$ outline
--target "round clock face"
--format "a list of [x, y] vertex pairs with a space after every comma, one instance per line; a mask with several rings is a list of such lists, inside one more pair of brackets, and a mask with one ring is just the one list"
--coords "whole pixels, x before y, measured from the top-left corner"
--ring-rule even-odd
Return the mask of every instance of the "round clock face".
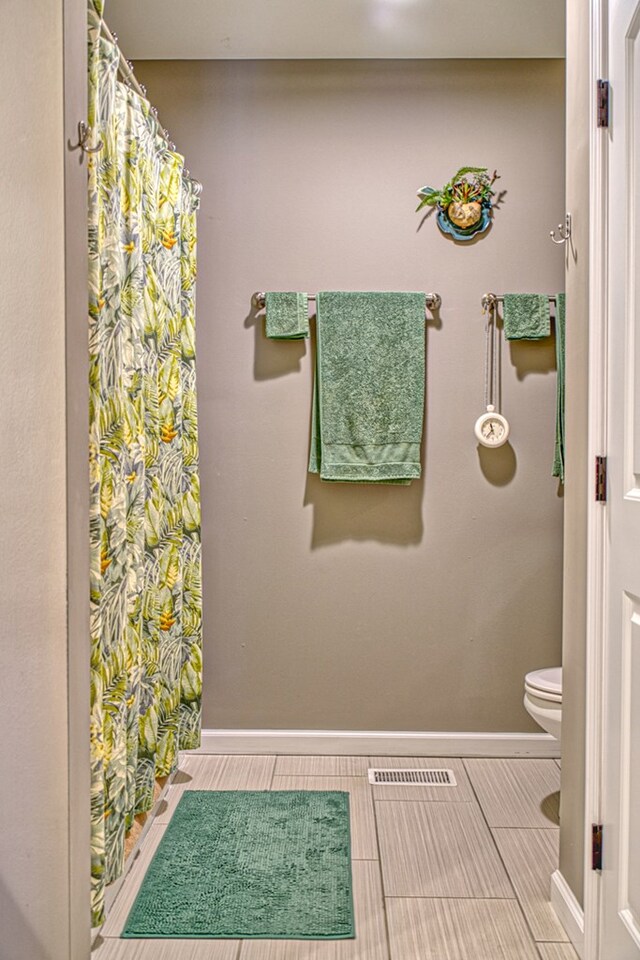
[[509, 435], [509, 425], [506, 419], [501, 415], [493, 411], [488, 411], [478, 418], [475, 425], [475, 433], [478, 440], [482, 445], [489, 447], [498, 447], [506, 443]]

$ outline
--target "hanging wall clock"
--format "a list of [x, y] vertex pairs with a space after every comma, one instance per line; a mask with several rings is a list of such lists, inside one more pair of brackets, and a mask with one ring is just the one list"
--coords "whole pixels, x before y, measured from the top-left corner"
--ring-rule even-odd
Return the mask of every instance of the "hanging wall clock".
[[507, 420], [496, 408], [499, 396], [499, 369], [500, 357], [497, 339], [499, 335], [496, 322], [496, 305], [494, 300], [486, 300], [485, 307], [487, 314], [485, 363], [484, 398], [486, 410], [476, 420], [474, 430], [478, 442], [485, 447], [496, 448], [505, 444], [509, 438], [510, 426]]
[[505, 417], [495, 411], [493, 404], [488, 404], [485, 412], [477, 419], [474, 430], [479, 443], [487, 447], [498, 447], [507, 442], [510, 428], [508, 422]]

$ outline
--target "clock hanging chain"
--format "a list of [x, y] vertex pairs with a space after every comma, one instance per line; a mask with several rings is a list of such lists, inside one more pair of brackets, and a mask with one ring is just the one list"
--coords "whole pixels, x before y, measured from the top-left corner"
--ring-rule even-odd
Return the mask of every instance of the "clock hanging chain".
[[498, 370], [496, 340], [497, 329], [495, 304], [491, 303], [487, 309], [485, 365], [484, 396], [485, 407], [497, 408], [496, 400], [498, 391]]
[[485, 362], [484, 395], [486, 410], [476, 421], [474, 429], [475, 435], [481, 445], [487, 447], [500, 447], [507, 442], [510, 430], [508, 421], [496, 408], [500, 400], [501, 342], [497, 324], [497, 305], [495, 296], [487, 295], [483, 300], [483, 313], [487, 314], [485, 334]]

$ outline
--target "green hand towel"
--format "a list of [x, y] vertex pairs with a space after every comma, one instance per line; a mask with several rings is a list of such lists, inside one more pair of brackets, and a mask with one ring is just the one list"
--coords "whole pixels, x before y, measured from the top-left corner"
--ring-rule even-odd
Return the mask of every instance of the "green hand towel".
[[317, 335], [312, 432], [309, 470], [327, 481], [407, 484], [421, 475], [420, 451], [423, 428], [425, 377], [425, 295], [421, 293], [364, 293], [324, 292], [318, 294], [316, 305]]
[[557, 294], [556, 303], [556, 318], [555, 322], [556, 342], [557, 386], [555, 450], [552, 475], [560, 478], [561, 483], [564, 483], [565, 445], [565, 323], [566, 316], [565, 309], [565, 293]]
[[547, 295], [537, 294], [504, 294], [504, 332], [507, 340], [529, 339], [533, 340], [540, 339], [550, 336], [550, 321], [549, 300]]
[[267, 292], [265, 296], [266, 318], [266, 336], [271, 339], [284, 340], [309, 338], [308, 296], [306, 293], [288, 292]]

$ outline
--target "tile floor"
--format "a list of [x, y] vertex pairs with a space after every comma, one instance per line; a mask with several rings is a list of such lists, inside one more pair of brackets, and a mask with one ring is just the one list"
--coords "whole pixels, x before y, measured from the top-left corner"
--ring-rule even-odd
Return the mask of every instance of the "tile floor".
[[[578, 960], [549, 903], [549, 877], [557, 865], [559, 766], [554, 760], [507, 759], [215, 756], [185, 756], [160, 812], [130, 870], [93, 950], [92, 960]], [[122, 940], [118, 938], [147, 866], [184, 789], [305, 789], [347, 789], [351, 800], [353, 875], [357, 938], [351, 941]], [[456, 787], [410, 786], [370, 786], [367, 777], [368, 767], [447, 767], [454, 770]]]

